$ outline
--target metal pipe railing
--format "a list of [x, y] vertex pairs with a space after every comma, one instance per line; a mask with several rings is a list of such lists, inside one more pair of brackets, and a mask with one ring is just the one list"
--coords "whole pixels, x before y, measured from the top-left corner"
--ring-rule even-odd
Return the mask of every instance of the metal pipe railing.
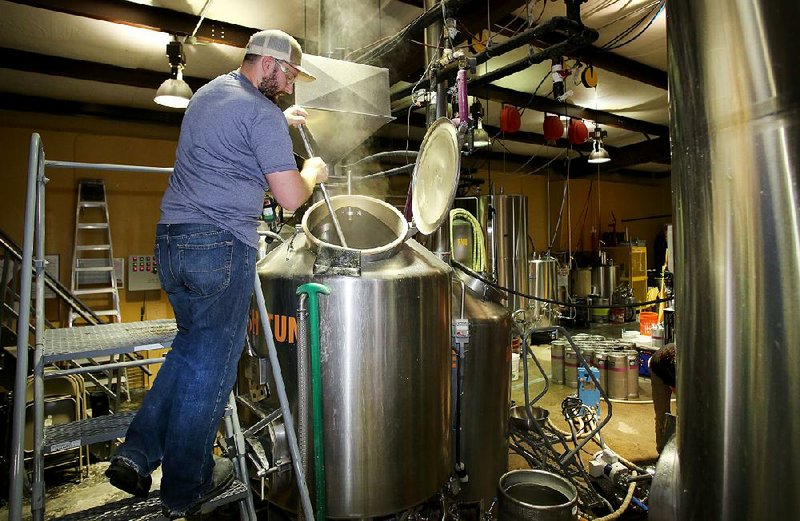
[[85, 374], [100, 371], [111, 371], [117, 369], [129, 368], [161, 363], [165, 362], [165, 357], [160, 357], [149, 359], [141, 359], [132, 361], [111, 363], [100, 366], [80, 366], [75, 368], [52, 371], [47, 372], [44, 376], [46, 378], [78, 374]]
[[45, 260], [45, 186], [48, 180], [45, 176], [44, 151], [40, 140], [40, 159], [38, 163], [36, 186], [36, 210], [35, 255], [34, 266], [36, 275], [35, 342], [33, 362], [34, 367], [33, 378], [34, 390], [33, 461], [34, 470], [32, 483], [31, 502], [32, 517], [34, 521], [44, 521], [44, 455], [43, 451], [44, 437], [44, 366], [43, 361], [45, 318], [44, 280]]
[[16, 521], [22, 517], [23, 476], [24, 472], [24, 435], [28, 365], [28, 344], [32, 279], [34, 234], [36, 221], [38, 182], [37, 176], [43, 153], [42, 143], [39, 134], [34, 133], [31, 137], [23, 236], [23, 253], [19, 313], [17, 328], [17, 356], [12, 433], [12, 448], [9, 500], [9, 519]]

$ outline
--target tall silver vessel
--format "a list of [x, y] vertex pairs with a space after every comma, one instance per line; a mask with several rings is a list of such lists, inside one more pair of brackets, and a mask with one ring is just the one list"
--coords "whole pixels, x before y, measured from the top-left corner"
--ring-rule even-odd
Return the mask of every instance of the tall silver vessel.
[[[298, 379], [294, 317], [298, 304], [297, 287], [309, 281], [325, 284], [332, 292], [320, 298], [322, 374], [328, 516], [335, 518], [369, 518], [401, 512], [435, 495], [446, 484], [451, 468], [451, 445], [449, 412], [451, 349], [450, 344], [451, 268], [407, 236], [408, 226], [402, 214], [386, 203], [364, 196], [337, 196], [332, 199], [351, 250], [332, 247], [337, 242], [323, 201], [311, 207], [303, 220], [303, 232], [273, 251], [257, 267], [271, 319], [280, 361], [292, 407], [297, 415], [297, 391]], [[276, 490], [272, 500], [288, 509], [295, 509], [291, 496]], [[263, 440], [269, 451], [280, 447], [281, 441]]]
[[[486, 233], [487, 253], [487, 266], [500, 285], [524, 293], [528, 292], [528, 263], [527, 196], [498, 194], [456, 199], [456, 206], [466, 209], [475, 215]], [[509, 295], [507, 306], [512, 312], [525, 307], [525, 299], [515, 295]]]
[[453, 397], [453, 419], [455, 427], [454, 464], [463, 464], [463, 471], [469, 479], [462, 486], [459, 501], [463, 504], [478, 504], [481, 511], [489, 507], [497, 492], [497, 482], [508, 469], [508, 450], [507, 427], [510, 403], [509, 393], [511, 348], [511, 327], [510, 312], [502, 305], [503, 295], [476, 279], [458, 271], [453, 281], [453, 321], [457, 339], [459, 324], [465, 324], [467, 336], [459, 352], [459, 359], [453, 374], [456, 392]]
[[796, 78], [800, 63], [795, 37], [800, 4], [797, 0], [755, 0], [746, 2], [671, 0], [667, 5], [673, 182], [676, 231], [676, 334], [678, 369], [678, 455], [677, 518], [683, 520], [730, 519], [766, 520], [793, 518], [800, 509], [800, 341], [800, 223], [800, 84]]

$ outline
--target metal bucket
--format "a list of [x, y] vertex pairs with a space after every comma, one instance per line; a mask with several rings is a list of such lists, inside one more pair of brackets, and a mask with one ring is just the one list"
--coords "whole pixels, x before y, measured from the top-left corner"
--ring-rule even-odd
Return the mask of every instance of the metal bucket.
[[498, 518], [503, 521], [577, 521], [578, 517], [577, 500], [577, 490], [571, 483], [564, 478], [546, 471], [526, 469], [511, 471], [501, 477], [499, 483], [499, 509]]
[[551, 380], [555, 383], [564, 384], [565, 374], [565, 368], [564, 364], [565, 350], [566, 346], [568, 345], [566, 341], [556, 340], [551, 343]]
[[578, 366], [577, 356], [571, 346], [568, 346], [565, 350], [564, 362], [565, 370], [565, 384], [571, 388], [577, 388], [577, 364]]
[[628, 393], [628, 355], [624, 352], [616, 351], [608, 354], [607, 372], [608, 386], [608, 396], [613, 399], [627, 399]]

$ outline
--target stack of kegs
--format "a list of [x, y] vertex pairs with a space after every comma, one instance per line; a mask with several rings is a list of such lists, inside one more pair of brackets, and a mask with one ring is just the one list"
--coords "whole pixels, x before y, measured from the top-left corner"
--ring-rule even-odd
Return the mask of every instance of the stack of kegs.
[[[638, 398], [639, 356], [634, 342], [623, 339], [609, 339], [600, 335], [576, 334], [572, 338], [583, 357], [590, 366], [599, 368], [599, 382], [609, 398], [622, 400]], [[580, 364], [577, 355], [570, 344], [565, 338], [551, 342], [551, 378], [552, 382], [566, 385], [571, 388], [578, 388], [578, 368]]]

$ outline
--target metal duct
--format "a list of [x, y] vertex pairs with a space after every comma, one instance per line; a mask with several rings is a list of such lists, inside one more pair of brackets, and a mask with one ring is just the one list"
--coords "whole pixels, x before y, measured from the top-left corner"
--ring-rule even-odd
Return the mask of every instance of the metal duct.
[[[341, 60], [305, 54], [303, 58], [303, 66], [316, 77], [316, 81], [307, 83], [299, 82], [295, 85], [295, 103], [304, 107], [308, 111], [307, 126], [315, 140], [314, 152], [329, 163], [335, 163], [355, 148], [384, 125], [394, 119], [391, 115], [389, 96], [388, 70]], [[305, 156], [306, 151], [297, 133], [292, 131], [296, 154]]]
[[669, 0], [668, 5], [669, 71], [677, 248], [678, 377], [679, 413], [678, 438], [679, 469], [678, 516], [681, 520], [787, 519], [800, 510], [800, 341], [800, 202], [797, 164], [800, 160], [800, 57], [795, 39], [800, 8], [798, 0]]

